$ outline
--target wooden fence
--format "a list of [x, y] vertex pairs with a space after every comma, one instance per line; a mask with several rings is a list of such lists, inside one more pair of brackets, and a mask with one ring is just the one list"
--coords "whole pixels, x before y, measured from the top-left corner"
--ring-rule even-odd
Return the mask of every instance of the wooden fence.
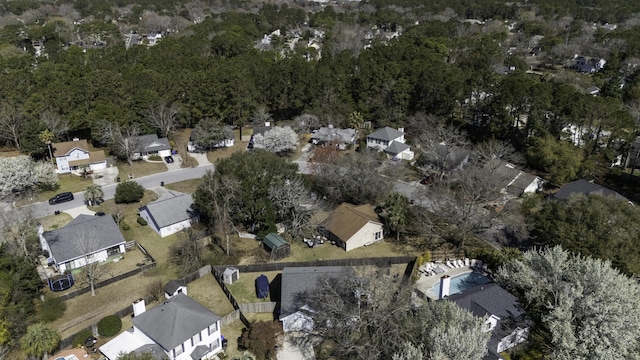
[[302, 262], [277, 262], [257, 264], [241, 265], [224, 265], [216, 266], [213, 268], [221, 273], [228, 267], [234, 267], [240, 270], [240, 272], [257, 272], [278, 271], [283, 269], [286, 267], [306, 267], [329, 266], [358, 266], [373, 265], [383, 267], [395, 264], [406, 264], [416, 260], [416, 258], [412, 256], [398, 256], [396, 257], [381, 257], [369, 258], [347, 259], [321, 260]]
[[276, 310], [277, 302], [260, 302], [258, 303], [239, 303], [239, 309], [244, 313], [272, 313]]
[[227, 298], [230, 302], [233, 307], [238, 313], [239, 318], [246, 327], [250, 327], [251, 323], [246, 318], [241, 311], [238, 303], [226, 286], [223, 280], [223, 276], [222, 274], [224, 270], [220, 270], [216, 267], [212, 268], [212, 273], [216, 281], [219, 285]]

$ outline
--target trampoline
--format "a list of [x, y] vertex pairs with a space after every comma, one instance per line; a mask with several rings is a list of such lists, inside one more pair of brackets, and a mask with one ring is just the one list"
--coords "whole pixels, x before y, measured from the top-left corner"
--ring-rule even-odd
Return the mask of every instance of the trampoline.
[[67, 274], [65, 275], [61, 275], [48, 279], [49, 286], [52, 291], [62, 291], [66, 290], [70, 288], [74, 285], [74, 279], [72, 274]]

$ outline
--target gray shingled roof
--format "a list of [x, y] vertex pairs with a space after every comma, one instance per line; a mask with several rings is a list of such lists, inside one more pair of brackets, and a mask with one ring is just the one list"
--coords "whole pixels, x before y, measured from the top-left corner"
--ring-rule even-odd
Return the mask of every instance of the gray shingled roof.
[[111, 216], [101, 216], [79, 215], [65, 226], [59, 229], [45, 232], [42, 234], [50, 248], [52, 256], [58, 264], [62, 263], [125, 243], [125, 240], [117, 225]]
[[406, 144], [398, 142], [399, 141], [392, 141], [388, 147], [383, 152], [395, 155], [396, 155], [408, 149], [410, 149], [410, 146]]
[[380, 140], [391, 141], [396, 139], [404, 134], [404, 133], [401, 132], [395, 129], [388, 127], [384, 127], [384, 128], [376, 130], [376, 131], [367, 136], [367, 138], [379, 139]]
[[553, 195], [556, 199], [563, 200], [568, 199], [571, 195], [576, 194], [592, 195], [609, 196], [624, 200], [627, 198], [612, 190], [593, 183], [591, 183], [583, 179], [582, 179], [565, 184], [559, 191], [558, 191]]
[[138, 145], [137, 143], [137, 152], [146, 153], [150, 152], [154, 152], [171, 149], [168, 139], [164, 138], [159, 139], [156, 134], [151, 134], [147, 135], [137, 136]]
[[193, 207], [194, 202], [191, 195], [173, 191], [168, 191], [157, 200], [150, 203], [145, 206], [139, 208], [140, 211], [147, 209], [155, 225], [159, 228], [178, 223], [182, 221], [190, 219], [197, 215], [197, 211]]
[[132, 319], [133, 325], [141, 331], [164, 349], [169, 351], [208, 327], [218, 321], [220, 317], [194, 300], [181, 293], [174, 297], [148, 310]]
[[342, 276], [351, 268], [338, 266], [327, 266], [323, 267], [285, 267], [282, 272], [281, 306], [280, 319], [298, 311], [303, 306], [297, 302], [298, 294], [309, 291], [314, 291], [320, 278], [325, 276], [332, 277], [338, 277]]
[[168, 281], [164, 288], [165, 292], [170, 295], [176, 292], [180, 287], [185, 286], [186, 286], [184, 279], [179, 279], [177, 280], [172, 280]]
[[322, 127], [313, 132], [311, 138], [317, 141], [321, 142], [330, 143], [334, 141], [341, 143], [352, 143], [356, 134], [356, 130], [350, 128], [346, 129]]
[[496, 355], [497, 346], [500, 340], [514, 331], [517, 327], [524, 328], [530, 326], [530, 320], [526, 319], [526, 314], [516, 297], [495, 283], [488, 283], [490, 284], [479, 285], [460, 293], [449, 296], [448, 300], [456, 303], [456, 305], [471, 312], [475, 315], [481, 317], [494, 315], [500, 318], [497, 326], [493, 331], [487, 346], [491, 355]]

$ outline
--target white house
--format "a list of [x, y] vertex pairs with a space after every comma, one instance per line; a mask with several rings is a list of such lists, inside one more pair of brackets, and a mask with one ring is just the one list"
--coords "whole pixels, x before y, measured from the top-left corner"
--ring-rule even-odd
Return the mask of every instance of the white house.
[[449, 296], [448, 300], [480, 317], [487, 317], [482, 331], [493, 332], [487, 345], [489, 354], [485, 359], [502, 359], [500, 353], [509, 349], [518, 344], [526, 341], [529, 333], [530, 321], [526, 316], [525, 312], [515, 296], [494, 283], [479, 285], [460, 293]]
[[192, 195], [173, 191], [169, 191], [162, 195], [159, 199], [139, 208], [140, 216], [147, 221], [148, 225], [158, 233], [161, 237], [165, 237], [185, 229], [191, 227], [191, 223], [199, 221], [199, 212], [193, 207], [194, 203]]
[[83, 166], [88, 165], [91, 171], [106, 169], [107, 165], [105, 154], [103, 150], [90, 152], [87, 140], [74, 138], [73, 141], [54, 143], [52, 145], [52, 152], [56, 162], [56, 172], [60, 174], [65, 173], [69, 173], [80, 170]]
[[374, 210], [373, 206], [366, 204], [358, 206], [346, 203], [342, 203], [319, 227], [320, 231], [324, 233], [326, 237], [347, 251], [360, 247], [372, 244], [383, 239], [383, 225], [378, 216]]
[[44, 232], [40, 226], [39, 232], [41, 248], [49, 253], [49, 257], [60, 272], [82, 267], [90, 263], [101, 262], [121, 254], [125, 253], [125, 240], [117, 225], [111, 216], [100, 216], [80, 215], [61, 228]]
[[367, 147], [375, 150], [383, 151], [392, 157], [397, 159], [412, 160], [414, 156], [414, 152], [411, 151], [409, 146], [405, 144], [404, 132], [402, 128], [397, 130], [389, 127], [383, 127], [385, 128], [379, 129], [367, 136]]
[[167, 358], [171, 360], [195, 360], [214, 359], [216, 354], [222, 351], [222, 345], [220, 327], [220, 317], [183, 293], [181, 293], [146, 311], [144, 299], [137, 300], [133, 305], [134, 316], [132, 320], [133, 326], [99, 348], [102, 354], [109, 360], [117, 360], [120, 356], [131, 352], [142, 353], [149, 352], [157, 358]]
[[171, 147], [167, 138], [160, 138], [155, 134], [136, 136], [136, 149], [133, 156], [134, 159], [139, 159], [141, 158], [146, 160], [150, 155], [157, 155], [164, 158], [171, 155]]
[[314, 327], [314, 322], [307, 314], [313, 311], [305, 304], [300, 302], [299, 294], [316, 290], [317, 282], [321, 277], [341, 277], [346, 275], [348, 268], [337, 266], [322, 266], [320, 267], [285, 267], [282, 272], [281, 299], [281, 306], [279, 319], [282, 323], [284, 332], [311, 332]]
[[349, 144], [354, 144], [356, 136], [356, 130], [351, 128], [345, 129], [333, 128], [333, 125], [328, 127], [322, 127], [312, 132], [311, 140], [314, 145], [336, 144], [339, 149], [346, 149]]
[[[235, 142], [234, 133], [230, 126], [224, 126], [223, 130], [224, 138], [218, 142], [212, 143], [210, 147], [212, 148], [233, 147]], [[187, 152], [196, 152], [200, 147], [195, 143], [194, 138], [194, 131], [192, 131], [187, 146]]]

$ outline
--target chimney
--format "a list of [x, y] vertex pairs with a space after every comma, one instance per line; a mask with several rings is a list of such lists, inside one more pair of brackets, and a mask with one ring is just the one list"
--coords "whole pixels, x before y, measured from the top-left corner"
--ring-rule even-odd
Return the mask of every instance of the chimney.
[[333, 124], [329, 124], [328, 127], [329, 129], [333, 129]]
[[265, 128], [266, 127], [270, 127], [271, 125], [269, 121], [268, 121], [264, 123]]
[[136, 317], [145, 312], [146, 310], [145, 303], [144, 299], [141, 298], [133, 302], [133, 309], [134, 317]]
[[450, 277], [449, 275], [445, 275], [441, 277], [440, 282], [440, 288], [439, 299], [443, 299], [445, 297], [449, 296], [450, 288]]
[[404, 127], [398, 127], [398, 131], [402, 133], [404, 133]]
[[74, 136], [73, 141], [79, 141], [79, 138], [75, 137]]

